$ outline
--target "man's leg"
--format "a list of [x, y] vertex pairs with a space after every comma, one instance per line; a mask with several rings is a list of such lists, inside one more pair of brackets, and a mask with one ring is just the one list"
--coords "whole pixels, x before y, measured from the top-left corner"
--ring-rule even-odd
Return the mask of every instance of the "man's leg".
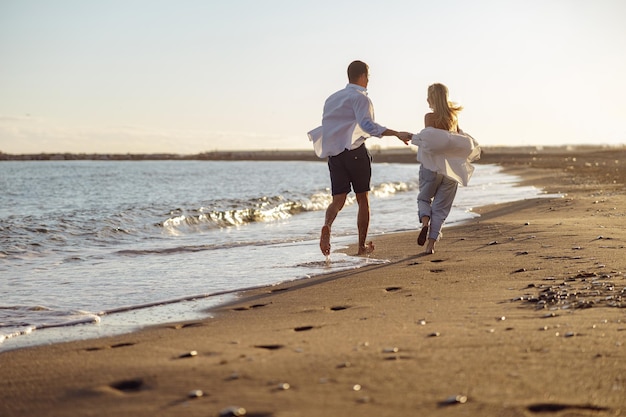
[[356, 198], [358, 205], [357, 225], [359, 245], [358, 254], [361, 255], [367, 254], [373, 251], [373, 244], [366, 244], [367, 235], [369, 226], [370, 217], [369, 196], [369, 192], [364, 192], [362, 193], [357, 193]]
[[320, 248], [323, 254], [327, 256], [330, 254], [331, 245], [330, 244], [330, 238], [331, 226], [339, 212], [343, 207], [345, 203], [347, 196], [346, 192], [343, 194], [338, 194], [333, 196], [333, 200], [327, 208], [325, 218], [325, 223], [322, 229], [320, 239]]

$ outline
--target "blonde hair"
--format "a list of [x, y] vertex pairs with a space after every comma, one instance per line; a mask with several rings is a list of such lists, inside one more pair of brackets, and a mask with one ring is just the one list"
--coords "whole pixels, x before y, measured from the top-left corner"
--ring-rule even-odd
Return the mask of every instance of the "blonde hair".
[[438, 83], [428, 86], [428, 102], [435, 116], [436, 125], [447, 130], [455, 129], [458, 123], [457, 113], [463, 109], [463, 107], [455, 103], [449, 101], [448, 96], [448, 89], [445, 85]]

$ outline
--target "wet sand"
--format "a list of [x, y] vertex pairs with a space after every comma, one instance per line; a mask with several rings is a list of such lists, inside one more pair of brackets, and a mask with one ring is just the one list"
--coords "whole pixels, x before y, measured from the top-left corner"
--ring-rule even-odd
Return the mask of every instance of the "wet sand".
[[213, 310], [214, 318], [195, 322], [164, 325], [126, 335], [17, 350], [0, 353], [0, 416], [204, 416], [237, 415], [234, 407], [245, 408], [247, 416], [613, 416], [626, 414], [626, 168], [626, 149], [555, 149], [540, 151], [514, 148], [486, 150], [482, 162], [499, 163], [531, 184], [563, 197], [533, 199], [476, 209], [482, 216], [462, 226], [446, 228], [434, 255], [422, 256], [416, 242], [418, 231], [374, 237], [375, 257], [391, 261], [387, 263], [243, 293], [237, 302]]

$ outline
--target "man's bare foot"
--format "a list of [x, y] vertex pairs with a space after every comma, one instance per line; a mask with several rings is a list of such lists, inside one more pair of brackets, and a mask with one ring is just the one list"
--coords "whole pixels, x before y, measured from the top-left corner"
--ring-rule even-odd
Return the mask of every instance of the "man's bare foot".
[[374, 242], [369, 241], [364, 247], [360, 247], [358, 253], [359, 257], [361, 255], [368, 255], [372, 253], [374, 251], [375, 247], [373, 243]]
[[330, 230], [329, 226], [325, 225], [322, 228], [321, 232], [320, 241], [320, 247], [322, 254], [326, 256], [330, 255], [331, 248], [330, 241]]

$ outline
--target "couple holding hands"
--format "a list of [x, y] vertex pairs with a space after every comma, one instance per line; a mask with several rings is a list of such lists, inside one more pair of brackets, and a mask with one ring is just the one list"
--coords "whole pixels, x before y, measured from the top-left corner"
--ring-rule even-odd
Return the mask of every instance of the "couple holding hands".
[[457, 113], [463, 108], [448, 101], [448, 88], [442, 84], [434, 84], [428, 87], [427, 101], [432, 112], [426, 114], [424, 119], [425, 127], [420, 133], [398, 132], [375, 123], [372, 101], [366, 96], [369, 77], [369, 66], [361, 61], [354, 61], [348, 67], [348, 85], [330, 96], [325, 103], [323, 112], [322, 125], [308, 133], [318, 157], [327, 158], [331, 181], [332, 201], [326, 211], [320, 238], [320, 248], [323, 254], [329, 256], [331, 248], [330, 240], [332, 224], [344, 205], [348, 194], [352, 189], [355, 193], [358, 206], [357, 223], [359, 246], [358, 255], [367, 255], [374, 250], [372, 242], [366, 243], [370, 217], [369, 198], [371, 171], [371, 158], [364, 141], [369, 137], [395, 136], [407, 145], [412, 144], [418, 146], [417, 159], [420, 163], [418, 203], [418, 215], [421, 222], [421, 229], [417, 242], [421, 246], [426, 245], [424, 254], [433, 254], [436, 242], [440, 239], [443, 225], [450, 211], [459, 184], [467, 185], [474, 169], [470, 163], [480, 158], [480, 147], [474, 139], [459, 128]]

